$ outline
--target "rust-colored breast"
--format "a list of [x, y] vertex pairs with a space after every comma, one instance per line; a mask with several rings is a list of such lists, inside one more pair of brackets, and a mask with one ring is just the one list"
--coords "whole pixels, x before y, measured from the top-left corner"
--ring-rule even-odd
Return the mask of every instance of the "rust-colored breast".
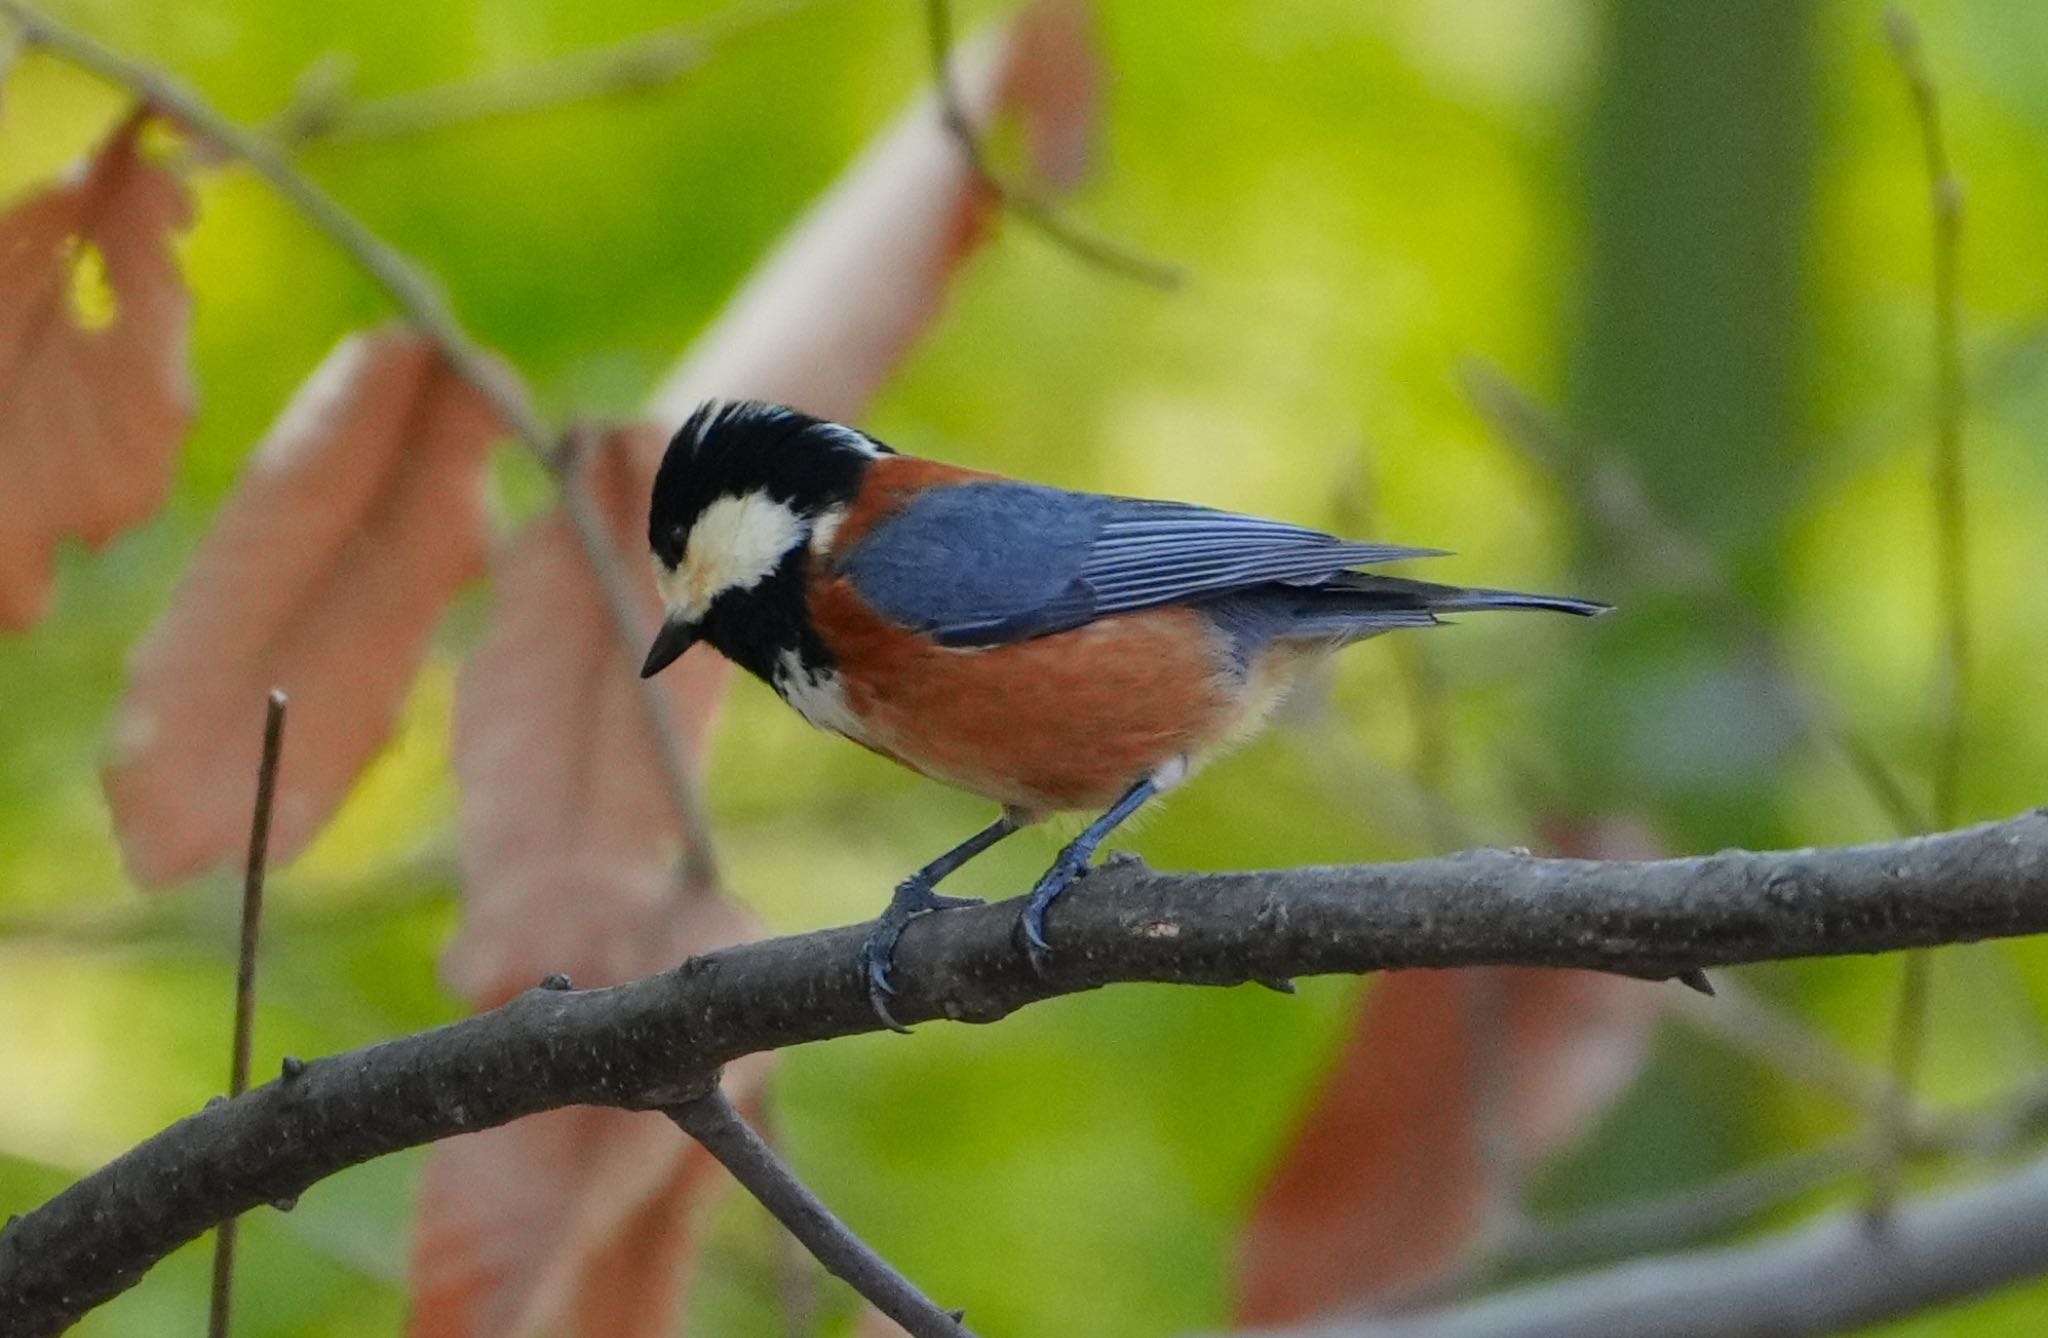
[[923, 773], [1013, 807], [1036, 812], [1105, 807], [1136, 781], [1175, 756], [1201, 754], [1232, 730], [1238, 687], [1218, 635], [1203, 616], [1187, 608], [1167, 608], [1111, 617], [1067, 632], [992, 648], [947, 649], [875, 615], [843, 577], [813, 585], [809, 609], [816, 629], [834, 652], [849, 705], [869, 732], [871, 746]]

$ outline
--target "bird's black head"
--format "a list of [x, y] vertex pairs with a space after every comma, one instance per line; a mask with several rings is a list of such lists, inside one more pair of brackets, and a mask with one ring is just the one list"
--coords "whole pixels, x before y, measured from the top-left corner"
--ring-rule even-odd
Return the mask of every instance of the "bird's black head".
[[730, 658], [767, 679], [778, 654], [790, 649], [812, 658], [802, 605], [804, 564], [814, 536], [835, 526], [856, 494], [868, 466], [889, 448], [853, 429], [768, 403], [712, 401], [699, 407], [673, 436], [655, 479], [649, 515], [649, 542], [666, 611], [664, 624], [643, 666], [643, 676], [658, 672], [698, 639], [708, 639]]

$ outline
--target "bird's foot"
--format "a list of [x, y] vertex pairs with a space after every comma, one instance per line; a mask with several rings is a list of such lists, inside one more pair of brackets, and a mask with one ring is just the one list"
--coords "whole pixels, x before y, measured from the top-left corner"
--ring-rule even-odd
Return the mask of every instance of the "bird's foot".
[[1046, 934], [1046, 916], [1053, 903], [1088, 871], [1087, 854], [1083, 852], [1063, 851], [1034, 887], [1021, 914], [1019, 926], [1026, 956], [1035, 974], [1042, 977], [1046, 974], [1050, 946]]
[[892, 980], [894, 955], [899, 939], [911, 920], [928, 912], [983, 904], [977, 898], [949, 896], [937, 893], [926, 879], [914, 876], [901, 883], [862, 948], [861, 960], [871, 1005], [878, 1018], [892, 1030], [906, 1034], [910, 1031], [895, 1019], [887, 1006], [888, 1000], [896, 992]]

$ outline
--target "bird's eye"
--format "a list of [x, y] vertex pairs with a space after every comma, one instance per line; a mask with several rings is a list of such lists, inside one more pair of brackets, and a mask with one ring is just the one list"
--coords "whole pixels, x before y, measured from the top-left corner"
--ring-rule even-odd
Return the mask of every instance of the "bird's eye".
[[680, 564], [685, 547], [686, 527], [675, 524], [666, 530], [656, 531], [652, 538], [651, 546], [656, 557], [664, 567], [673, 570]]

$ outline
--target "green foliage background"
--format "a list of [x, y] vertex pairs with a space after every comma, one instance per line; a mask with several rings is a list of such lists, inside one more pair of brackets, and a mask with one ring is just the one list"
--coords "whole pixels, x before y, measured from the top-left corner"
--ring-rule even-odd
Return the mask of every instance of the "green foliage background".
[[[1127, 840], [1158, 865], [1201, 868], [1408, 856], [1430, 847], [1405, 775], [1426, 746], [1403, 655], [1441, 684], [1442, 785], [1484, 833], [1525, 843], [1542, 812], [1613, 812], [1646, 818], [1677, 847], [1881, 837], [1885, 818], [1827, 751], [1802, 738], [1727, 630], [1645, 580], [1579, 519], [1574, 492], [1493, 434], [1460, 389], [1460, 361], [1480, 356], [1568, 415], [1590, 449], [1627, 456], [1659, 503], [1717, 549], [1810, 681], [1922, 785], [1935, 657], [1928, 480], [1928, 216], [1918, 142], [1873, 4], [1281, 0], [1104, 1], [1101, 27], [1114, 75], [1099, 166], [1078, 212], [1196, 274], [1171, 298], [1103, 276], [1013, 226], [977, 265], [867, 425], [903, 448], [1071, 485], [1183, 497], [1457, 549], [1447, 577], [1615, 596], [1626, 611], [1595, 626], [1496, 620], [1356, 653], [1270, 737], [1218, 767]], [[882, 1250], [992, 1334], [1167, 1335], [1224, 1321], [1231, 1240], [1263, 1167], [1283, 1143], [1358, 985], [1331, 980], [1295, 997], [1129, 988], [1041, 1007], [989, 1030], [938, 1026], [790, 1052], [776, 1080], [776, 1123], [802, 1170]], [[267, 421], [337, 337], [389, 314], [369, 284], [245, 172], [204, 173], [188, 243], [203, 411], [167, 517], [98, 554], [66, 553], [55, 614], [0, 646], [0, 1100], [0, 1211], [19, 1211], [214, 1094], [225, 1071], [234, 893], [223, 880], [145, 899], [123, 879], [96, 776], [124, 661]], [[627, 412], [797, 212], [923, 82], [923, 35], [914, 5], [816, 2], [725, 43], [704, 68], [657, 92], [304, 155], [315, 176], [442, 279], [467, 322], [529, 374], [553, 412]], [[2029, 0], [1917, 2], [1968, 197], [1965, 269], [1976, 670], [1967, 738], [1966, 816], [1996, 817], [2042, 801], [2048, 718], [2038, 707], [2048, 623], [2048, 266], [2048, 11]], [[446, 740], [454, 665], [480, 630], [482, 591], [453, 615], [396, 744], [328, 835], [274, 883], [258, 1054], [331, 1052], [457, 1016], [434, 962], [457, 917]], [[77, 0], [63, 16], [186, 77], [242, 119], [276, 113], [310, 64], [341, 52], [366, 96], [522, 66], [709, 12], [709, 4], [508, 0], [305, 5]], [[779, 930], [865, 918], [900, 873], [986, 819], [982, 806], [809, 732], [759, 685], [740, 683], [723, 718], [708, 780], [737, 892]], [[1686, 1031], [1666, 1029], [1645, 1079], [1539, 1186], [1539, 1207], [1561, 1209], [1678, 1185], [1851, 1128], [1849, 1112]], [[396, 1329], [416, 1155], [361, 1167], [244, 1229], [241, 1333], [366, 1336]], [[1943, 1103], [1989, 1096], [2043, 1065], [2048, 959], [2027, 943], [1942, 954], [1927, 1084]], [[23, 58], [0, 103], [0, 200], [59, 171], [120, 113], [116, 95], [52, 61]], [[1883, 1056], [1897, 963], [1878, 959], [1757, 970], [1749, 978], [1874, 1062]], [[767, 1225], [738, 1202], [724, 1210], [695, 1311], [703, 1333], [775, 1333]], [[100, 1338], [198, 1329], [206, 1256], [188, 1249], [82, 1329]], [[1894, 1332], [2004, 1334], [2048, 1326], [2048, 1285], [1902, 1326]], [[1015, 842], [962, 877], [972, 891], [1016, 890], [1052, 850], [1043, 838]], [[505, 517], [533, 505], [533, 480], [507, 464]]]

